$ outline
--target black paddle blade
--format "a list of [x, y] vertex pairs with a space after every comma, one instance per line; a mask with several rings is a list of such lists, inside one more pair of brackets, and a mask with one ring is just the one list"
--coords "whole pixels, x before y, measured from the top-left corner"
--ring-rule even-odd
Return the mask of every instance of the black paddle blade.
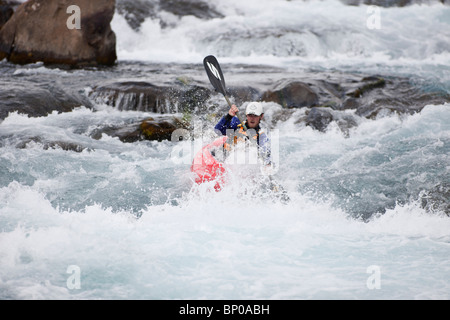
[[206, 71], [210, 81], [214, 88], [225, 96], [227, 95], [225, 81], [220, 65], [215, 57], [211, 55], [206, 57], [203, 62]]

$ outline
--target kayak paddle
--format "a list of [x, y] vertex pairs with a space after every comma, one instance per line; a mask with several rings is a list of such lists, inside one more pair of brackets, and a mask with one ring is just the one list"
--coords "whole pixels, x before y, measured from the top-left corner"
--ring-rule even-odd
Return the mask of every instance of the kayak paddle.
[[[226, 88], [225, 81], [220, 65], [216, 58], [211, 55], [205, 58], [203, 62], [206, 71], [210, 81], [214, 88], [223, 95], [227, 102], [231, 109], [232, 104], [228, 97]], [[238, 114], [236, 114], [243, 127], [244, 131], [247, 131], [245, 124], [241, 119]]]

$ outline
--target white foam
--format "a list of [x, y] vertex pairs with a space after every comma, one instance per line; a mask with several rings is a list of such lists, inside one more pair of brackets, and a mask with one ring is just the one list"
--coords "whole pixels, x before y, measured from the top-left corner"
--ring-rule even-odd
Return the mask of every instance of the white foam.
[[268, 0], [263, 3], [256, 1], [214, 1], [209, 3], [226, 17], [206, 20], [188, 16], [182, 18], [159, 16], [170, 21], [170, 26], [162, 29], [158, 19], [147, 19], [138, 33], [130, 29], [123, 17], [116, 14], [113, 21], [113, 27], [118, 37], [119, 59], [164, 62], [180, 62], [199, 63], [207, 54], [214, 54], [220, 57], [221, 61], [277, 65], [317, 66], [332, 68], [338, 66], [372, 66], [377, 63], [392, 65], [403, 65], [407, 62], [417, 65], [448, 65], [449, 22], [450, 8], [437, 3], [432, 5], [415, 5], [399, 8], [378, 8], [381, 22], [380, 29], [368, 29], [367, 21], [371, 14], [366, 5], [348, 6], [336, 0], [318, 1], [278, 1]]
[[[137, 221], [125, 212], [116, 213], [96, 205], [87, 207], [81, 212], [57, 212], [41, 194], [15, 183], [1, 190], [10, 200], [0, 208], [0, 217], [13, 216], [21, 224], [0, 233], [0, 283], [3, 298], [28, 299], [131, 299], [135, 298], [162, 299], [313, 299], [363, 298], [400, 299], [410, 298], [448, 299], [448, 284], [444, 279], [449, 265], [445, 265], [447, 244], [450, 239], [448, 218], [428, 214], [414, 205], [398, 206], [369, 224], [349, 219], [341, 212], [297, 194], [293, 194], [291, 205], [273, 204], [240, 200], [234, 189], [224, 197], [217, 193], [188, 196], [180, 206], [162, 205], [149, 207]], [[367, 288], [367, 268], [374, 265], [381, 268], [381, 290], [372, 291]], [[81, 271], [81, 288], [75, 291], [68, 288], [68, 266], [77, 265]], [[414, 285], [412, 287], [408, 263], [414, 263]], [[433, 260], [440, 268], [429, 265], [428, 250], [433, 250]], [[396, 258], [401, 255], [401, 264]]]

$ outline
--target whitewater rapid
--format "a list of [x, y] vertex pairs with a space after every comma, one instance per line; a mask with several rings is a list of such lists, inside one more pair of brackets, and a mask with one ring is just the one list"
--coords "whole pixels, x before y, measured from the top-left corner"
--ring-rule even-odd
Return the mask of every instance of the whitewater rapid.
[[[361, 124], [348, 139], [336, 129], [323, 134], [306, 127], [295, 134], [290, 130], [280, 131], [282, 150], [289, 150], [282, 158], [283, 170], [276, 175], [289, 191], [291, 201], [287, 205], [270, 199], [258, 199], [241, 193], [243, 182], [238, 180], [220, 193], [206, 187], [193, 188], [188, 165], [171, 161], [172, 144], [168, 143], [150, 143], [126, 144], [106, 136], [97, 142], [81, 136], [78, 141], [86, 140], [89, 148], [79, 153], [55, 149], [44, 150], [39, 143], [31, 143], [24, 149], [15, 149], [14, 144], [3, 146], [0, 161], [3, 176], [0, 188], [1, 299], [374, 299], [448, 299], [450, 221], [444, 213], [425, 211], [418, 199], [391, 206], [384, 214], [375, 215], [368, 221], [359, 220], [345, 210], [346, 202], [352, 204], [352, 196], [336, 199], [329, 190], [346, 182], [353, 186], [370, 161], [371, 155], [391, 151], [383, 140], [397, 137], [399, 145], [423, 139], [431, 143], [417, 150], [426, 158], [416, 160], [430, 165], [448, 160], [449, 136], [447, 106], [429, 106], [422, 113], [406, 119], [392, 118]], [[80, 108], [72, 113], [36, 118], [12, 115], [0, 125], [0, 133], [11, 132], [17, 137], [34, 128], [55, 136], [74, 136], [77, 126], [67, 125], [88, 119], [92, 123], [119, 118], [124, 114], [113, 110], [95, 112]], [[432, 170], [415, 172], [416, 163], [409, 163], [410, 184], [433, 183]], [[383, 155], [391, 158], [392, 163], [410, 161], [408, 153], [395, 153]], [[73, 270], [79, 270], [79, 288], [70, 287]], [[373, 183], [369, 201], [379, 201], [377, 183]], [[436, 175], [448, 175], [448, 162], [444, 162]], [[22, 123], [22, 132], [14, 132], [14, 123]], [[342, 181], [334, 185], [324, 182], [337, 177]], [[431, 149], [446, 149], [432, 154]], [[356, 208], [365, 208], [356, 201]]]
[[[191, 16], [178, 17], [166, 12], [161, 12], [157, 18], [145, 20], [137, 32], [131, 29], [122, 15], [115, 15], [112, 24], [118, 36], [118, 55], [120, 60], [132, 60], [177, 63], [197, 63], [210, 54], [214, 54], [226, 63], [264, 64], [299, 69], [310, 67], [350, 69], [365, 68], [381, 71], [385, 63], [389, 68], [402, 70], [408, 65], [428, 65], [432, 66], [447, 65], [449, 60], [450, 12], [449, 7], [438, 3], [430, 5], [416, 5], [386, 8], [366, 5], [348, 6], [339, 1], [332, 0], [322, 1], [275, 1], [271, 0], [255, 1], [218, 0], [209, 2], [211, 6], [224, 15], [224, 18], [202, 19]], [[168, 26], [162, 27], [161, 22], [168, 22]]]
[[[160, 116], [149, 112], [125, 111], [93, 102], [93, 108], [79, 107], [71, 112], [32, 117], [14, 112], [0, 122], [0, 299], [287, 299], [431, 299], [448, 300], [450, 296], [450, 223], [447, 198], [450, 178], [450, 105], [446, 103], [426, 106], [417, 114], [383, 112], [373, 119], [360, 118], [351, 110], [341, 112], [355, 119], [356, 125], [344, 131], [333, 121], [324, 133], [296, 121], [305, 116], [305, 108], [292, 111], [292, 116], [279, 122], [275, 117], [281, 106], [266, 101], [265, 125], [279, 132], [279, 169], [274, 177], [288, 190], [291, 201], [286, 204], [269, 197], [254, 197], [249, 182], [235, 174], [222, 192], [216, 192], [208, 185], [194, 185], [189, 163], [173, 157], [179, 149], [191, 150], [182, 160], [190, 160], [201, 146], [195, 141], [143, 141], [125, 143], [104, 133], [94, 140], [93, 133], [106, 126], [119, 127], [136, 120]], [[223, 17], [205, 19], [162, 12], [145, 20], [139, 30], [133, 30], [121, 15], [116, 14], [112, 24], [118, 40], [119, 66], [110, 71], [98, 69], [68, 71], [39, 65], [13, 66], [3, 61], [0, 66], [15, 83], [53, 79], [66, 89], [83, 85], [87, 82], [146, 80], [146, 72], [155, 72], [163, 78], [177, 78], [180, 74], [197, 77], [198, 66], [206, 55], [213, 54], [237, 74], [226, 73], [231, 80], [249, 65], [260, 65], [285, 71], [290, 78], [297, 71], [349, 72], [405, 77], [424, 90], [450, 92], [449, 64], [450, 8], [440, 4], [379, 8], [381, 29], [368, 29], [369, 5], [347, 6], [337, 1], [216, 0], [209, 2]], [[264, 73], [264, 82], [272, 81], [270, 73]], [[205, 132], [202, 144], [211, 138], [210, 132]], [[86, 86], [79, 90], [88, 93], [93, 87]], [[210, 119], [206, 126], [213, 127], [216, 119]]]

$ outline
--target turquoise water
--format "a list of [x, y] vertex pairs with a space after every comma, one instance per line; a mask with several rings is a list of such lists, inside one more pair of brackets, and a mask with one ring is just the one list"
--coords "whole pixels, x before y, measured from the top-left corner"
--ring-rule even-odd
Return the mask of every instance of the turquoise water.
[[[387, 113], [369, 121], [350, 112], [358, 124], [344, 132], [333, 122], [325, 133], [294, 122], [305, 113], [300, 108], [286, 121], [274, 121], [274, 113], [280, 106], [267, 102], [266, 122], [279, 132], [279, 169], [274, 177], [288, 190], [291, 201], [285, 205], [270, 197], [254, 197], [252, 184], [233, 169], [228, 185], [220, 192], [213, 192], [210, 185], [193, 185], [189, 161], [175, 161], [174, 149], [199, 150], [197, 141], [124, 143], [104, 133], [97, 141], [91, 134], [104, 125], [120, 125], [132, 120], [158, 116], [151, 113], [119, 110], [95, 103], [93, 110], [82, 107], [70, 112], [34, 118], [12, 112], [0, 125], [0, 299], [450, 299], [450, 220], [448, 216], [448, 195], [450, 176], [450, 104], [429, 105], [415, 115]], [[265, 1], [263, 6], [247, 1], [212, 1], [225, 18], [205, 20], [190, 17], [178, 18], [162, 14], [173, 23], [163, 30], [157, 20], [148, 18], [139, 32], [131, 30], [119, 15], [112, 23], [118, 36], [119, 70], [109, 73], [103, 70], [66, 71], [40, 66], [12, 66], [2, 61], [0, 67], [6, 75], [2, 83], [21, 83], [27, 81], [55, 81], [65, 86], [80, 85], [80, 78], [102, 80], [145, 79], [146, 63], [159, 63], [167, 74], [180, 70], [189, 75], [189, 63], [200, 64], [204, 56], [214, 51], [224, 63], [258, 64], [285, 69], [290, 76], [296, 70], [359, 72], [408, 77], [426, 91], [438, 88], [449, 93], [449, 48], [448, 7], [439, 5], [381, 9], [382, 27], [377, 32], [366, 28], [367, 6], [349, 7], [337, 2]], [[298, 50], [286, 50], [287, 42]], [[278, 39], [271, 30], [283, 32]], [[77, 146], [75, 150], [67, 150], [66, 145]], [[130, 61], [143, 62], [139, 68]]]

